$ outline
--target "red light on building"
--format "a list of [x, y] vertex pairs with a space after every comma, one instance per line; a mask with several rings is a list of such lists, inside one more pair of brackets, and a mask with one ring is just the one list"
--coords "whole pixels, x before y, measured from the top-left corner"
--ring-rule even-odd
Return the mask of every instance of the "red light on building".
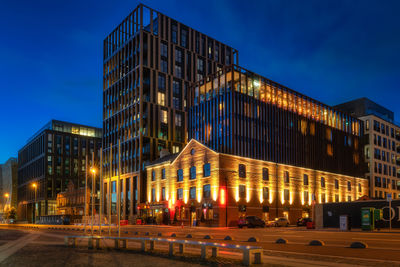
[[220, 203], [221, 205], [225, 205], [226, 203], [226, 201], [225, 188], [221, 188], [220, 191]]

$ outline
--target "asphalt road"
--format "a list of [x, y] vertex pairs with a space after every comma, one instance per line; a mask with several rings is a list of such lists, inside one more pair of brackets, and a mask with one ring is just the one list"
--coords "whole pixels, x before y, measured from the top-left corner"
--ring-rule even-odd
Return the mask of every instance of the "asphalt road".
[[[271, 263], [285, 265], [300, 266], [302, 262], [304, 266], [311, 266], [313, 262], [318, 266], [344, 266], [345, 264], [354, 265], [375, 266], [379, 265], [390, 266], [400, 266], [400, 232], [385, 233], [379, 232], [364, 232], [360, 231], [342, 232], [335, 230], [309, 230], [302, 228], [296, 228], [292, 227], [284, 228], [262, 228], [252, 229], [222, 228], [210, 228], [200, 227], [192, 228], [188, 227], [156, 226], [123, 226], [121, 229], [121, 236], [136, 236], [137, 231], [139, 236], [145, 236], [146, 232], [151, 236], [155, 236], [160, 233], [164, 236], [170, 236], [175, 233], [179, 239], [185, 239], [187, 234], [191, 234], [194, 240], [201, 239], [206, 235], [211, 235], [213, 241], [249, 244], [247, 241], [249, 237], [256, 237], [259, 241], [251, 245], [263, 246], [264, 250], [265, 261]], [[41, 232], [54, 237], [58, 236], [62, 237], [69, 234], [77, 235], [77, 231], [82, 236], [82, 231], [75, 230], [82, 227], [74, 226], [39, 226], [39, 229], [24, 229], [28, 232]], [[364, 249], [357, 249], [349, 248], [350, 244], [356, 241], [361, 241], [368, 244], [368, 248]], [[312, 240], [322, 240], [326, 245], [317, 247], [307, 245]], [[279, 238], [283, 238], [288, 240], [288, 244], [276, 244], [275, 241]], [[233, 237], [234, 241], [223, 241], [224, 237], [228, 235]], [[110, 234], [117, 235], [115, 226]], [[102, 234], [108, 235], [108, 227], [103, 227], [107, 232]], [[50, 227], [62, 228], [60, 229], [47, 229]]]

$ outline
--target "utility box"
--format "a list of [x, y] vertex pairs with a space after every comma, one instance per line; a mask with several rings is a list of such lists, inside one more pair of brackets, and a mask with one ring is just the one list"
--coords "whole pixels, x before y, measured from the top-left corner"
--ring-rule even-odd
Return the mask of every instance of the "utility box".
[[366, 231], [368, 230], [370, 231], [375, 229], [375, 215], [374, 208], [366, 207], [362, 208], [361, 209], [361, 229]]

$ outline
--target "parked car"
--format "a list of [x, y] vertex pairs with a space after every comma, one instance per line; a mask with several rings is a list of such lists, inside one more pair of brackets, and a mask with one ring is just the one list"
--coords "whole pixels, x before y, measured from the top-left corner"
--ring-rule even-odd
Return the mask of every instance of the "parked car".
[[308, 217], [301, 217], [303, 218], [299, 218], [297, 221], [297, 226], [306, 226], [307, 224], [307, 222], [312, 222], [312, 219]]
[[264, 221], [260, 218], [256, 216], [245, 216], [247, 217], [243, 217], [238, 220], [238, 227], [240, 228], [244, 228], [242, 227], [246, 226], [249, 228], [261, 227], [265, 227], [265, 221]]
[[277, 219], [276, 217], [274, 221], [269, 221], [267, 225], [273, 227], [289, 226], [290, 222], [289, 221], [286, 217], [278, 217]]

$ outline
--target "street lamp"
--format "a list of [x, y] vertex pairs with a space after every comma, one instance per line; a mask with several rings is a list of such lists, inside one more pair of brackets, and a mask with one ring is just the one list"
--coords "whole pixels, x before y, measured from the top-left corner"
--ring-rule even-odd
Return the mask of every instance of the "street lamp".
[[35, 192], [35, 196], [34, 209], [34, 224], [36, 221], [36, 210], [37, 194], [37, 183], [33, 183], [32, 186], [34, 188]]

